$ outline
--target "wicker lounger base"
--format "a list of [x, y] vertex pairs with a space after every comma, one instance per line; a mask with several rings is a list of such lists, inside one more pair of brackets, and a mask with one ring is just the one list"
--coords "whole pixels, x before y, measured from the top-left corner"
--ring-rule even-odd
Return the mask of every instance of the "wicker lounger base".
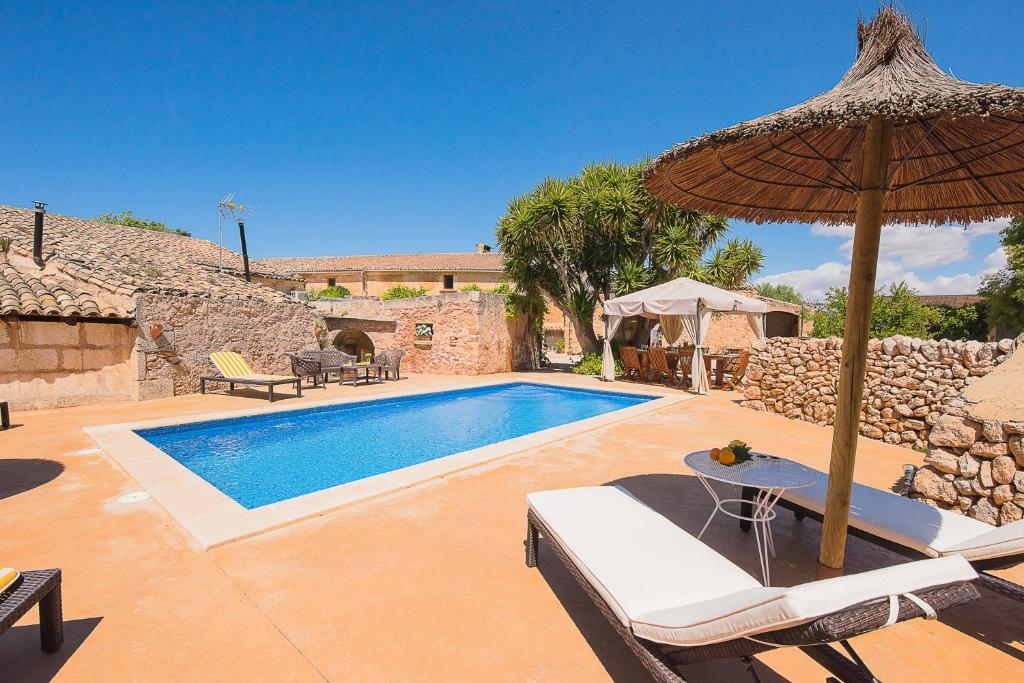
[[[795, 626], [756, 635], [759, 642], [743, 638], [699, 647], [683, 647], [660, 644], [637, 637], [619, 620], [610, 607], [578, 569], [538, 517], [529, 510], [527, 516], [526, 563], [528, 567], [537, 567], [539, 537], [543, 535], [551, 548], [580, 586], [657, 681], [664, 683], [683, 683], [685, 679], [677, 668], [688, 664], [719, 659], [741, 659], [756, 680], [749, 656], [781, 646], [796, 646], [842, 681], [867, 682], [876, 680], [863, 662], [845, 656], [828, 644], [838, 641], [853, 654], [847, 639], [879, 629], [885, 625], [889, 615], [889, 607], [886, 601], [856, 606]], [[937, 611], [979, 598], [978, 590], [968, 582], [914, 592]], [[923, 609], [900, 595], [898, 622], [924, 616]]]
[[274, 387], [281, 385], [294, 385], [296, 392], [296, 397], [301, 398], [301, 378], [299, 377], [276, 380], [264, 380], [240, 378], [230, 378], [206, 376], [208, 377], [200, 377], [200, 394], [206, 394], [206, 382], [217, 382], [229, 384], [229, 391], [234, 391], [236, 384], [263, 386], [268, 388], [268, 397], [270, 402], [274, 402]]
[[0, 596], [0, 636], [8, 630], [38, 602], [39, 607], [41, 646], [44, 651], [53, 652], [59, 650], [63, 642], [63, 626], [61, 592], [61, 569], [47, 569], [23, 572], [14, 587]]
[[[979, 574], [978, 584], [989, 590], [1003, 595], [1024, 604], [1024, 587], [990, 574], [985, 570], [1009, 568], [1024, 562], [1024, 553], [969, 562]], [[928, 556], [915, 550], [850, 525], [847, 533], [911, 559], [922, 559]], [[776, 505], [792, 510], [799, 521], [807, 516], [820, 522], [824, 519], [821, 514], [786, 499], [780, 499]], [[745, 499], [753, 495], [744, 489], [742, 495]], [[750, 527], [744, 526], [745, 532]]]

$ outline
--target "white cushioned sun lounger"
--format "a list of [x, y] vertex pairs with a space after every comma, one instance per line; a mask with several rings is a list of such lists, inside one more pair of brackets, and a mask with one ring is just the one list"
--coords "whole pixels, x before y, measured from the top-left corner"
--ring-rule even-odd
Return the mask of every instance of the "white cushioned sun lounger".
[[[990, 575], [981, 570], [1011, 566], [1024, 561], [1024, 520], [998, 527], [952, 512], [936, 508], [892, 493], [858, 484], [853, 485], [849, 523], [852, 533], [911, 557], [939, 557], [960, 556], [969, 561], [975, 569], [981, 571], [980, 584], [1024, 603], [1024, 588]], [[810, 487], [785, 490], [779, 504], [794, 510], [799, 516], [808, 515], [819, 519], [823, 513], [828, 477], [823, 475]]]
[[653, 675], [661, 681], [682, 681], [677, 668], [700, 660], [743, 658], [752, 674], [749, 656], [779, 646], [798, 646], [843, 680], [872, 680], [864, 665], [827, 645], [904, 620], [921, 616], [934, 616], [934, 611], [975, 599], [978, 595], [971, 583], [978, 575], [962, 557], [923, 560], [860, 574], [813, 582], [792, 588], [765, 587], [739, 567], [620, 488], [599, 486], [532, 493], [528, 497], [527, 565], [536, 566], [541, 535]]

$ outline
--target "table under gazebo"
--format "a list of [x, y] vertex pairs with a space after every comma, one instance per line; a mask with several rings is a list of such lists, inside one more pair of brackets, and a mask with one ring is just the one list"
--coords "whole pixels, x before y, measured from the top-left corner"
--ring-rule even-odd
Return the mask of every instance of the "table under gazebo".
[[636, 316], [659, 320], [664, 346], [675, 347], [686, 334], [694, 344], [690, 382], [692, 390], [699, 394], [707, 393], [709, 386], [704, 353], [702, 346], [714, 312], [746, 315], [750, 325], [757, 336], [764, 336], [764, 318], [769, 306], [763, 301], [683, 277], [662, 284], [605, 301], [603, 306], [605, 321], [602, 367], [602, 380], [611, 381], [615, 379], [615, 367], [611, 342], [622, 321], [627, 317]]

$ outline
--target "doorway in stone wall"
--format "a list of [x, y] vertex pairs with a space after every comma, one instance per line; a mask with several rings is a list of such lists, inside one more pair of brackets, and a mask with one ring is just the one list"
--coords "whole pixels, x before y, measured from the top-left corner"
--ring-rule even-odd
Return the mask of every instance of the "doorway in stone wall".
[[334, 346], [338, 349], [361, 359], [368, 354], [372, 356], [375, 352], [375, 348], [373, 342], [367, 334], [359, 330], [342, 330], [334, 337]]
[[769, 311], [766, 316], [766, 337], [795, 337], [800, 336], [799, 325], [799, 316], [788, 312], [780, 311]]

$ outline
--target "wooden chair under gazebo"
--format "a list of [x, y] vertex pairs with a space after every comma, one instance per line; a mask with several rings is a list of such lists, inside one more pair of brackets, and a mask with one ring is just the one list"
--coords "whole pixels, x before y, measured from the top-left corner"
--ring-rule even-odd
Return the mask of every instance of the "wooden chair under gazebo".
[[[611, 381], [615, 378], [611, 341], [624, 318], [636, 316], [659, 320], [668, 346], [681, 342], [684, 332], [694, 341], [694, 348], [683, 367], [688, 370], [684, 380], [694, 393], [702, 394], [707, 392], [710, 385], [703, 341], [714, 313], [746, 316], [752, 328], [758, 336], [764, 336], [764, 318], [768, 307], [763, 301], [681, 276], [670, 281], [603, 302], [605, 322], [605, 334], [602, 365], [602, 380]], [[640, 359], [642, 369], [640, 374], [646, 378], [650, 368], [649, 353]], [[627, 347], [620, 347], [619, 354], [630, 375], [630, 367], [626, 354]]]
[[980, 221], [1024, 213], [1024, 89], [961, 81], [943, 72], [933, 61], [906, 15], [887, 5], [870, 23], [857, 25], [857, 59], [834, 89], [798, 105], [678, 144], [654, 160], [645, 171], [645, 184], [653, 196], [690, 209], [756, 222], [817, 222], [835, 225], [855, 225], [846, 320], [819, 564], [822, 574], [841, 572], [843, 565], [873, 298], [882, 225], [887, 223], [940, 224]]

